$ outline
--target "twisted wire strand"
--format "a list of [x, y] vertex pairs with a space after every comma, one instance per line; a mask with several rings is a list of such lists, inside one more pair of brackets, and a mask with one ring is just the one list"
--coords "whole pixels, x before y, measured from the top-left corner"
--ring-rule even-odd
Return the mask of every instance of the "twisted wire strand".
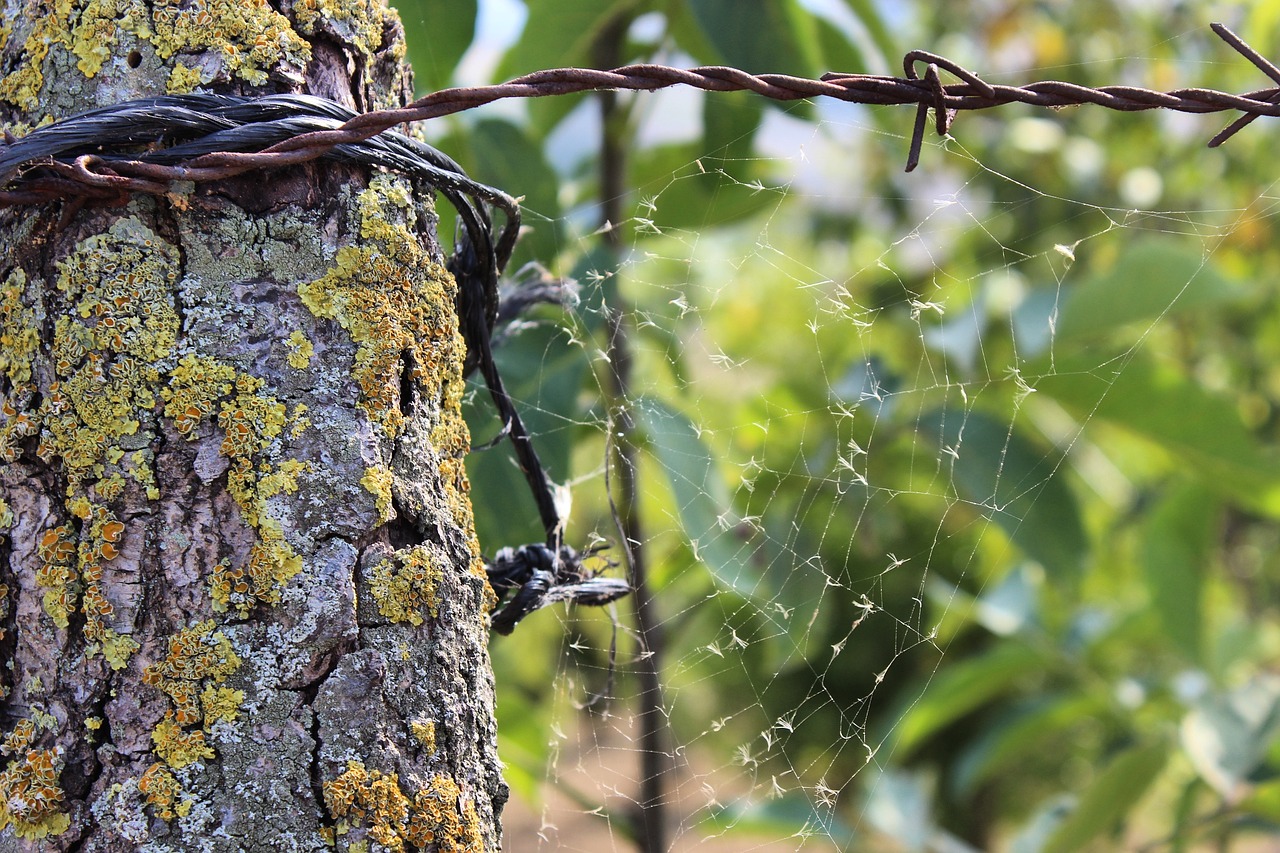
[[[778, 74], [753, 75], [737, 69], [717, 66], [681, 69], [651, 64], [634, 64], [611, 70], [567, 68], [538, 71], [498, 85], [443, 89], [401, 108], [356, 114], [338, 105], [307, 96], [277, 95], [226, 104], [225, 96], [199, 95], [144, 99], [88, 111], [37, 130], [0, 148], [0, 206], [35, 203], [70, 197], [107, 198], [123, 192], [164, 193], [172, 181], [207, 181], [231, 177], [251, 170], [291, 165], [326, 156], [351, 157], [355, 147], [381, 135], [387, 138], [360, 151], [359, 159], [403, 171], [406, 157], [429, 163], [442, 190], [472, 195], [507, 211], [508, 196], [464, 181], [454, 163], [442, 154], [426, 155], [413, 139], [386, 133], [397, 124], [440, 117], [505, 99], [545, 97], [603, 89], [649, 91], [680, 85], [711, 91], [750, 91], [777, 101], [822, 97], [869, 105], [916, 104], [917, 112], [907, 170], [917, 165], [928, 109], [935, 110], [937, 132], [946, 134], [956, 113], [990, 109], [1017, 102], [1046, 109], [1089, 104], [1117, 111], [1171, 110], [1193, 114], [1236, 111], [1244, 113], [1208, 143], [1218, 146], [1259, 116], [1280, 116], [1280, 87], [1235, 94], [1197, 87], [1162, 92], [1131, 86], [1088, 87], [1061, 81], [1040, 81], [1020, 86], [994, 85], [944, 57], [916, 49], [904, 56], [904, 77], [829, 72], [817, 80]], [[1214, 23], [1212, 31], [1279, 85], [1280, 70], [1222, 24]], [[516, 231], [502, 233], [495, 251], [508, 256]], [[139, 151], [132, 149], [175, 137], [186, 138], [182, 144]], [[946, 72], [962, 82], [943, 85], [939, 72]], [[915, 69], [921, 62], [927, 67], [922, 79]]]

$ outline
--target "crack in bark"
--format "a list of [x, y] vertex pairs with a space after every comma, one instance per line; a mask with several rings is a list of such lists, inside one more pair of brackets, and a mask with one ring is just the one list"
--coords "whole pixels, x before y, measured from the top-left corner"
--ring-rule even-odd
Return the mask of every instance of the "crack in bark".
[[321, 825], [330, 828], [336, 828], [338, 821], [329, 811], [325, 800], [323, 787], [324, 777], [321, 752], [323, 744], [320, 732], [321, 722], [315, 706], [320, 689], [336, 669], [345, 652], [337, 651], [332, 655], [325, 671], [312, 682], [298, 691], [302, 695], [303, 704], [310, 716], [308, 729], [312, 744], [309, 756], [309, 779]]

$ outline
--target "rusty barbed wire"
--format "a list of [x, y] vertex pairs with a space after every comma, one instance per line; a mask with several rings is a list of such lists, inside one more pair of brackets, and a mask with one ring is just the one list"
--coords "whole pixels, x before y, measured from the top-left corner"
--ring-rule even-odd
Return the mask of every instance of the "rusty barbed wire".
[[[683, 69], [651, 64], [630, 65], [608, 71], [576, 68], [541, 70], [498, 85], [450, 88], [426, 96], [405, 107], [362, 113], [333, 128], [301, 129], [288, 138], [245, 150], [228, 149], [228, 140], [214, 136], [203, 147], [176, 125], [155, 133], [142, 152], [137, 132], [89, 138], [67, 146], [65, 132], [75, 116], [36, 130], [18, 140], [7, 136], [0, 152], [0, 207], [71, 198], [86, 200], [117, 198], [123, 193], [165, 194], [173, 182], [202, 182], [232, 177], [253, 170], [283, 167], [324, 157], [342, 146], [356, 145], [400, 124], [441, 117], [505, 99], [546, 97], [603, 89], [649, 91], [680, 85], [711, 91], [749, 91], [781, 101], [823, 97], [869, 105], [917, 105], [906, 169], [910, 171], [918, 165], [929, 109], [934, 111], [937, 134], [946, 136], [957, 113], [989, 109], [1013, 103], [1053, 108], [1091, 104], [1118, 111], [1172, 110], [1189, 113], [1240, 111], [1243, 115], [1210, 140], [1210, 147], [1220, 145], [1259, 116], [1280, 116], [1280, 87], [1235, 94], [1200, 88], [1186, 88], [1163, 92], [1130, 86], [1087, 87], [1060, 81], [1045, 81], [1016, 86], [990, 84], [958, 64], [927, 51], [913, 50], [904, 56], [904, 77], [829, 72], [817, 80], [778, 74], [752, 75], [738, 69], [717, 66]], [[1279, 85], [1280, 70], [1222, 24], [1213, 23], [1212, 31]], [[179, 137], [190, 156], [176, 163], [163, 144]], [[943, 71], [961, 82], [942, 84]], [[923, 77], [916, 70], [921, 62], [926, 66]]]

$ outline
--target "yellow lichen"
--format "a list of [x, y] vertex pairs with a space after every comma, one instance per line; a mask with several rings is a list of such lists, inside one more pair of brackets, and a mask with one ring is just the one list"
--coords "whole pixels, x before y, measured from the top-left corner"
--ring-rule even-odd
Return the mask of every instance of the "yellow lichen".
[[290, 427], [289, 432], [291, 438], [299, 438], [305, 430], [311, 426], [311, 420], [304, 414], [310, 409], [305, 403], [299, 403], [295, 407], [289, 419]]
[[44, 83], [43, 70], [44, 61], [53, 45], [66, 43], [69, 37], [65, 26], [71, 7], [71, 0], [56, 0], [52, 4], [42, 3], [43, 8], [32, 16], [34, 22], [23, 46], [24, 60], [10, 73], [0, 79], [0, 98], [27, 112], [34, 112], [39, 108], [41, 90]]
[[463, 803], [458, 784], [446, 776], [437, 776], [411, 799], [401, 789], [395, 777], [376, 770], [367, 770], [362, 761], [348, 761], [347, 769], [335, 779], [324, 783], [322, 792], [330, 816], [363, 828], [371, 840], [392, 851], [403, 851], [409, 847], [425, 849], [430, 846], [441, 853], [480, 853], [483, 849], [480, 822], [473, 803]]
[[422, 746], [427, 753], [434, 753], [436, 749], [436, 730], [434, 721], [428, 720], [412, 720], [409, 725], [411, 734]]
[[[310, 60], [310, 46], [264, 0], [157, 0], [151, 13], [141, 0], [90, 0], [78, 3], [71, 0], [38, 0], [31, 16], [35, 20], [24, 44], [25, 61], [0, 81], [0, 98], [31, 112], [39, 107], [45, 60], [53, 47], [65, 50], [77, 58], [77, 68], [90, 79], [98, 73], [116, 49], [122, 33], [132, 33], [136, 38], [152, 43], [161, 59], [168, 59], [176, 53], [212, 52], [217, 55], [228, 74], [258, 85], [267, 81], [268, 72], [283, 67], [297, 74]], [[169, 81], [169, 91], [188, 91], [200, 82], [200, 71], [176, 62]]]
[[[8, 618], [11, 606], [9, 596], [11, 590], [7, 584], [0, 583], [0, 625]], [[0, 681], [0, 701], [8, 696], [8, 686], [4, 681]], [[7, 629], [0, 627], [0, 640], [3, 640], [7, 634]]]
[[414, 799], [405, 839], [422, 850], [430, 846], [441, 853], [482, 853], [484, 847], [479, 818], [473, 801], [462, 802], [462, 792], [454, 780], [445, 776], [435, 776], [424, 791], [418, 792]]
[[290, 459], [280, 463], [272, 469], [264, 465], [258, 481], [258, 496], [263, 499], [269, 498], [283, 493], [292, 494], [297, 492], [297, 475], [313, 470], [311, 463]]
[[257, 603], [278, 603], [283, 586], [302, 569], [302, 561], [286, 540], [278, 523], [264, 516], [267, 501], [278, 494], [296, 492], [298, 475], [310, 469], [309, 463], [287, 459], [272, 467], [268, 462], [254, 463], [281, 435], [287, 420], [285, 404], [263, 392], [265, 382], [209, 358], [188, 354], [170, 374], [169, 387], [162, 392], [165, 415], [173, 418], [176, 430], [190, 441], [198, 437], [198, 427], [217, 410], [217, 425], [224, 433], [219, 452], [231, 460], [228, 476], [228, 493], [234, 498], [246, 522], [257, 530], [261, 539], [252, 547], [247, 564], [238, 567], [225, 560], [216, 564], [208, 579], [215, 612], [234, 610], [243, 618]]
[[204, 726], [207, 731], [213, 724], [221, 720], [234, 721], [238, 716], [240, 707], [244, 701], [244, 691], [229, 688], [207, 685], [201, 695], [201, 706], [204, 716]]
[[70, 31], [70, 51], [79, 58], [77, 68], [88, 78], [93, 78], [111, 56], [112, 50], [117, 44], [119, 32], [129, 32], [144, 39], [151, 35], [149, 24], [150, 16], [144, 4], [138, 0], [90, 0], [80, 13], [76, 26]]
[[392, 486], [394, 478], [392, 472], [383, 465], [375, 465], [367, 468], [359, 483], [370, 493], [374, 496], [380, 524], [385, 524], [396, 516], [393, 506]]
[[37, 729], [42, 729], [48, 731], [56, 731], [58, 726], [57, 718], [43, 709], [40, 705], [33, 705], [30, 710], [30, 717]]
[[0, 753], [7, 755], [13, 755], [26, 750], [33, 740], [36, 734], [36, 723], [30, 719], [21, 719], [0, 745]]
[[202, 730], [186, 731], [176, 721], [171, 710], [161, 722], [157, 724], [152, 733], [154, 753], [173, 769], [180, 769], [201, 760], [214, 758], [215, 753], [212, 747], [207, 744]]
[[434, 618], [437, 614], [438, 602], [437, 591], [442, 572], [427, 546], [420, 545], [395, 552], [392, 556], [377, 563], [372, 569], [369, 582], [371, 591], [380, 613], [393, 622], [420, 625], [424, 622], [422, 610], [427, 609]]
[[72, 539], [72, 528], [64, 524], [45, 531], [37, 545], [37, 555], [41, 562], [36, 574], [37, 586], [46, 590], [43, 595], [44, 610], [59, 628], [66, 628], [69, 624], [67, 616], [76, 609], [79, 587], [79, 579], [73, 568], [73, 562], [76, 556], [76, 547]]
[[230, 74], [255, 85], [267, 82], [268, 72], [282, 65], [295, 73], [300, 72], [311, 59], [310, 45], [293, 30], [287, 18], [274, 10], [263, 0], [155, 0], [153, 7], [153, 44], [162, 60], [179, 53], [209, 51], [215, 53]]
[[12, 385], [20, 386], [30, 382], [32, 359], [39, 349], [39, 332], [35, 312], [22, 301], [27, 287], [27, 277], [21, 269], [14, 269], [0, 287], [0, 372], [7, 376]]
[[62, 834], [70, 827], [70, 817], [61, 810], [65, 794], [59, 784], [61, 765], [60, 751], [56, 749], [31, 749], [13, 759], [0, 775], [0, 830], [11, 828], [19, 838], [36, 839]]
[[371, 57], [382, 45], [382, 35], [385, 19], [391, 12], [385, 5], [375, 0], [299, 0], [293, 8], [299, 31], [306, 35], [314, 35], [329, 28], [344, 41], [356, 47], [367, 57]]
[[204, 82], [200, 69], [187, 66], [179, 62], [175, 64], [169, 75], [166, 85], [166, 91], [170, 94], [187, 94], [192, 92]]
[[252, 547], [247, 565], [234, 567], [225, 560], [215, 566], [210, 578], [210, 590], [214, 610], [218, 612], [233, 610], [242, 618], [258, 603], [274, 604], [279, 602], [284, 585], [302, 569], [301, 558], [284, 539], [275, 525], [264, 525], [260, 531], [264, 537]]
[[203, 711], [199, 693], [202, 682], [215, 687], [240, 666], [240, 661], [225, 635], [215, 629], [213, 620], [205, 620], [182, 630], [169, 639], [169, 649], [166, 658], [149, 665], [144, 669], [143, 682], [162, 691], [169, 696], [175, 707], [168, 717], [175, 726], [194, 726], [203, 720]]
[[219, 720], [234, 720], [244, 699], [242, 691], [219, 686], [241, 663], [225, 635], [216, 630], [212, 619], [189, 626], [170, 638], [167, 657], [144, 668], [143, 682], [166, 693], [173, 705], [152, 732], [153, 750], [163, 764], [152, 765], [139, 783], [149, 802], [157, 808], [157, 815], [167, 820], [174, 816], [173, 802], [181, 790], [169, 769], [180, 769], [198, 761], [215, 758], [216, 753], [205, 737], [205, 731]]
[[[103, 638], [98, 644], [104, 657], [112, 669], [118, 671], [125, 668], [131, 656], [140, 649], [140, 644], [130, 636], [108, 630]], [[92, 645], [89, 651], [93, 651]]]
[[163, 764], [156, 762], [147, 769], [139, 780], [138, 787], [146, 802], [154, 807], [156, 816], [164, 820], [172, 820], [175, 815], [173, 807], [175, 801], [181, 792], [181, 787], [171, 771]]
[[164, 415], [173, 419], [175, 428], [188, 442], [199, 436], [196, 430], [205, 419], [212, 416], [217, 401], [231, 393], [237, 373], [233, 367], [218, 362], [210, 358], [193, 354], [185, 354], [169, 374], [166, 386], [160, 393], [165, 402]]
[[286, 340], [289, 351], [287, 361], [290, 366], [296, 369], [301, 370], [308, 367], [311, 359], [314, 355], [314, 346], [300, 330], [294, 330]]
[[403, 182], [380, 175], [358, 197], [363, 245], [339, 248], [333, 268], [321, 279], [300, 284], [297, 291], [308, 309], [318, 317], [335, 320], [349, 332], [357, 350], [351, 372], [360, 390], [359, 406], [392, 438], [402, 434], [405, 419], [401, 409], [401, 375], [407, 371], [412, 380], [422, 383], [437, 375], [456, 375], [464, 350], [453, 307], [455, 283], [444, 269], [430, 260], [404, 222], [413, 211], [412, 199]]
[[37, 412], [43, 429], [38, 453], [47, 460], [60, 459], [67, 468], [70, 496], [79, 492], [82, 482], [104, 477], [106, 466], [124, 456], [118, 442], [139, 429], [139, 414], [156, 406], [155, 389], [160, 383], [157, 363], [170, 355], [179, 326], [170, 291], [177, 275], [176, 251], [133, 217], [117, 220], [106, 234], [95, 235], [78, 244], [74, 252], [58, 264], [57, 286], [72, 303], [73, 316], [58, 317], [54, 332], [55, 371], [63, 379], [50, 385]]

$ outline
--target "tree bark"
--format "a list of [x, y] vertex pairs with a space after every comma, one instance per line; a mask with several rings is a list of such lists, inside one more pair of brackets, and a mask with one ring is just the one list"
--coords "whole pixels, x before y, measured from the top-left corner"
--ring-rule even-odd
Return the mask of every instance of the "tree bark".
[[[430, 193], [401, 178], [321, 162], [92, 209], [60, 205], [0, 212], [0, 657], [0, 850], [171, 851], [370, 849], [494, 850], [498, 847], [497, 815], [506, 796], [497, 761], [486, 613], [493, 601], [479, 556], [462, 458], [470, 442], [459, 408], [464, 350], [454, 310], [455, 284], [443, 266]], [[220, 0], [0, 0], [0, 109], [14, 133], [79, 110], [166, 91], [308, 92], [363, 110], [402, 104], [411, 91], [398, 18], [378, 1], [297, 0], [271, 4]]]

